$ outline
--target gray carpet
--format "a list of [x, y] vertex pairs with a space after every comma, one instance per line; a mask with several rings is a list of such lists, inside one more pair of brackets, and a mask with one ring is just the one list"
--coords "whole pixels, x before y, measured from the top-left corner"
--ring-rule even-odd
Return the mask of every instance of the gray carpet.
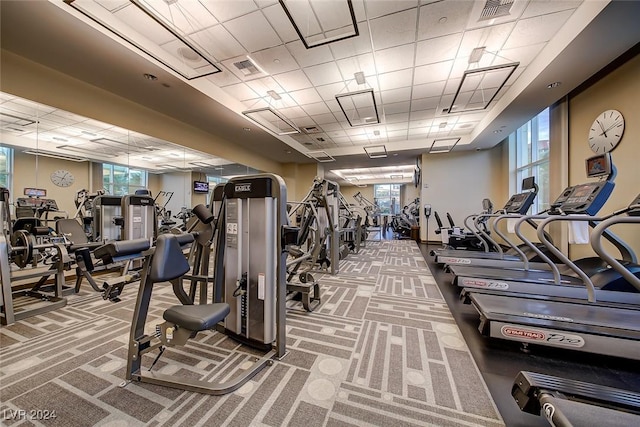
[[[210, 396], [144, 384], [134, 383], [119, 387], [125, 376], [126, 350], [136, 286], [127, 287], [119, 304], [105, 302], [85, 284], [80, 294], [69, 297], [68, 307], [27, 319], [0, 330], [0, 415], [5, 425], [112, 426], [164, 425], [179, 426], [409, 426], [499, 426], [504, 425], [465, 343], [415, 242], [406, 240], [368, 242], [365, 249], [341, 262], [339, 275], [318, 274], [323, 292], [323, 303], [314, 313], [306, 313], [298, 302], [290, 301], [287, 317], [287, 357], [264, 370], [237, 391], [225, 396]], [[201, 333], [185, 347], [168, 349], [154, 369], [160, 372], [196, 378], [223, 378], [256, 353], [217, 333]], [[160, 319], [163, 308], [176, 302], [169, 286], [155, 291], [148, 323], [151, 329]], [[55, 419], [42, 420], [43, 416], [55, 412]], [[148, 367], [152, 358], [147, 356], [144, 364]]]

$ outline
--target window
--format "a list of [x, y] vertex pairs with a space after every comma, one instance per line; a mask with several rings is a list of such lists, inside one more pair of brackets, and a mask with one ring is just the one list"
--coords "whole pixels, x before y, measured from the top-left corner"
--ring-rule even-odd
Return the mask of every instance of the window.
[[4, 187], [11, 190], [12, 173], [13, 157], [13, 149], [5, 147], [0, 147], [0, 187]]
[[122, 195], [133, 194], [136, 190], [147, 188], [147, 171], [135, 169], [130, 169], [126, 166], [107, 164], [103, 164], [103, 186], [110, 195]]
[[379, 184], [374, 186], [374, 202], [380, 209], [381, 214], [390, 214], [392, 215], [400, 213], [400, 184]]
[[511, 136], [515, 138], [516, 164], [516, 175], [517, 191], [521, 191], [521, 187], [522, 179], [527, 177], [534, 176], [539, 189], [538, 195], [532, 209], [533, 214], [546, 210], [549, 206], [549, 109], [547, 108], [521, 127]]

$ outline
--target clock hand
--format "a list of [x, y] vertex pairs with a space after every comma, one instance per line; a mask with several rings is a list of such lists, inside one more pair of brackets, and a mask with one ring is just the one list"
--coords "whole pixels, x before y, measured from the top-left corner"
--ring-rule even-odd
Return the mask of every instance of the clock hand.
[[610, 130], [617, 126], [619, 126], [619, 123], [617, 122], [615, 122], [605, 130], [605, 132]]
[[606, 138], [607, 138], [606, 131], [603, 126], [602, 123], [597, 120], [596, 121], [600, 127], [602, 131], [602, 134], [601, 132], [600, 136], [604, 135], [605, 137]]

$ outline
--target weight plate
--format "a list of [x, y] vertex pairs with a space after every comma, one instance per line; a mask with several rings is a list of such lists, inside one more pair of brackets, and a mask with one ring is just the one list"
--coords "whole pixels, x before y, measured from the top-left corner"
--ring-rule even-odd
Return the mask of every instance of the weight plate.
[[35, 237], [23, 230], [16, 230], [11, 236], [11, 251], [13, 255], [13, 261], [18, 267], [23, 268], [29, 265], [33, 258], [33, 247], [35, 243]]

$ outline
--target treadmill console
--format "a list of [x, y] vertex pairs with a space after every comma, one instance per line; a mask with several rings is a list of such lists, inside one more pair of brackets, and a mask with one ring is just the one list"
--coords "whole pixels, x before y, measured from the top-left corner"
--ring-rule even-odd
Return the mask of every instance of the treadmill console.
[[595, 182], [582, 184], [567, 188], [557, 200], [551, 206], [567, 214], [579, 214], [596, 215], [608, 199], [614, 187], [614, 183], [610, 181]]
[[519, 214], [523, 215], [526, 214], [535, 199], [537, 193], [533, 192], [522, 192], [524, 193], [515, 194], [508, 200], [503, 209], [506, 213], [511, 214]]

